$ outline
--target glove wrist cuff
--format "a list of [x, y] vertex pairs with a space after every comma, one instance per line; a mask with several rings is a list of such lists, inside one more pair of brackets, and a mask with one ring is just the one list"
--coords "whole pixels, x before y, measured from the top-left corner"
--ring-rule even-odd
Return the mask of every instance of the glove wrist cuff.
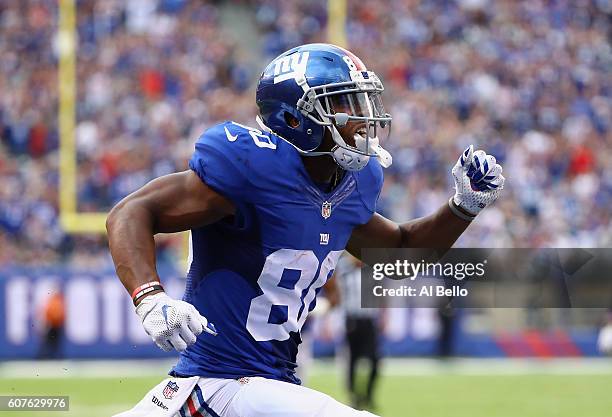
[[158, 303], [160, 298], [168, 297], [165, 292], [161, 291], [162, 292], [156, 292], [155, 294], [145, 295], [135, 307], [135, 313], [139, 316], [143, 321], [147, 315], [153, 310]]
[[458, 217], [464, 220], [469, 222], [473, 221], [476, 216], [477, 215], [472, 215], [467, 213], [467, 211], [460, 209], [460, 205], [455, 202], [455, 197], [451, 197], [448, 202], [449, 207], [452, 213]]

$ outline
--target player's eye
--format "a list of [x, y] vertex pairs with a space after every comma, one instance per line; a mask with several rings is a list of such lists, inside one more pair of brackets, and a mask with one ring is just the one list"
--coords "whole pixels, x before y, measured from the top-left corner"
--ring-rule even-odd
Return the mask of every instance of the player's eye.
[[331, 96], [330, 100], [332, 113], [344, 113], [351, 114], [351, 105], [348, 96], [344, 94], [340, 95]]
[[371, 107], [369, 103], [369, 99], [366, 93], [348, 93], [344, 94], [331, 95], [329, 99], [331, 113], [346, 113], [351, 116], [362, 117], [371, 117], [372, 115]]

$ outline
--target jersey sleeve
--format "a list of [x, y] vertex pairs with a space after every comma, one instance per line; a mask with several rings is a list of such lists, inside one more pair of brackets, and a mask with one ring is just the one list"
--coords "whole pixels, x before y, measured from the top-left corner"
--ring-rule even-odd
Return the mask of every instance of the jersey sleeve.
[[233, 127], [231, 123], [223, 123], [204, 132], [195, 143], [195, 150], [189, 162], [189, 168], [195, 172], [201, 180], [217, 192], [235, 202], [248, 201], [250, 197], [248, 153], [249, 149], [245, 144], [242, 129]]

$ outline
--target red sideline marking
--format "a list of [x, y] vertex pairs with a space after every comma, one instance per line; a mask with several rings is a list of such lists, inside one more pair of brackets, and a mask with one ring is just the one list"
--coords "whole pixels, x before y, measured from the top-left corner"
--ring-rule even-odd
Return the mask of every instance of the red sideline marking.
[[193, 401], [192, 397], [190, 396], [187, 401], [187, 404], [192, 417], [203, 417], [203, 416], [196, 408]]
[[553, 351], [550, 345], [547, 341], [542, 335], [539, 331], [532, 330], [524, 332], [523, 336], [526, 342], [532, 350], [536, 357], [541, 357], [548, 358], [554, 356]]
[[494, 339], [499, 346], [502, 351], [509, 357], [524, 357], [531, 356], [532, 354], [531, 350], [527, 344], [525, 344], [522, 338], [517, 338], [512, 335], [502, 334], [503, 335], [494, 336]]
[[544, 333], [532, 330], [517, 335], [507, 334], [502, 334], [494, 337], [495, 341], [501, 350], [509, 357], [527, 357], [532, 356], [546, 358], [551, 357], [568, 356], [577, 357], [582, 356], [582, 352], [567, 333], [561, 330], [551, 333]]
[[556, 348], [556, 353], [560, 356], [582, 356], [582, 353], [579, 348], [565, 331], [559, 330], [554, 332], [550, 337]]

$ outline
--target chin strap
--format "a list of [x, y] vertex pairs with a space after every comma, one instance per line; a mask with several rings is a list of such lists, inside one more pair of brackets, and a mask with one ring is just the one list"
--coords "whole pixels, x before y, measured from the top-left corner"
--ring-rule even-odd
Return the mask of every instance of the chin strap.
[[[358, 171], [364, 168], [368, 164], [370, 157], [359, 152], [353, 151], [347, 148], [348, 146], [335, 126], [331, 125], [329, 128], [333, 139], [336, 144], [332, 149], [331, 154], [337, 164], [343, 169], [350, 171]], [[363, 148], [362, 152], [366, 152], [365, 146], [365, 141], [361, 141], [364, 143], [355, 143], [360, 151], [359, 146], [361, 144]], [[356, 140], [359, 135], [355, 135]]]

